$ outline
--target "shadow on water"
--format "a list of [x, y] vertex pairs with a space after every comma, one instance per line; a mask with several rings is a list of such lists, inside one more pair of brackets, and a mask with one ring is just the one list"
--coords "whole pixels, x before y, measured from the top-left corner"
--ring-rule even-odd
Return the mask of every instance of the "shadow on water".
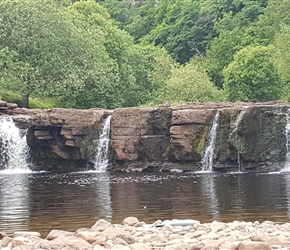
[[195, 219], [205, 223], [214, 220], [227, 222], [235, 220], [256, 221], [271, 220], [279, 222], [289, 221], [290, 207], [290, 173], [262, 174], [249, 173], [245, 174], [237, 173], [226, 174], [206, 173], [171, 174], [165, 173], [99, 173], [91, 172], [56, 174], [48, 173], [6, 174], [0, 173], [0, 231], [11, 232], [25, 230], [40, 231], [44, 237], [52, 229], [75, 230], [81, 227], [90, 227], [98, 220], [102, 218], [115, 223], [121, 223], [126, 216], [135, 216], [147, 223], [151, 223], [159, 219]]

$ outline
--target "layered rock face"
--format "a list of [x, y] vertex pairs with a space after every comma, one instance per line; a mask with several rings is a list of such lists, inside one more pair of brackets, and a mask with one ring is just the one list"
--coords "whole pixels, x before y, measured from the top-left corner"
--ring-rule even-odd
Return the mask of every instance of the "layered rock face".
[[128, 169], [141, 170], [145, 169], [150, 170], [156, 170], [156, 168], [160, 167], [160, 163], [167, 161], [168, 148], [170, 141], [170, 131], [172, 116], [172, 110], [167, 108], [148, 108], [144, 109], [136, 108], [126, 108], [124, 109], [116, 109], [113, 114], [111, 128], [111, 135], [112, 155], [115, 169], [120, 169], [124, 170]]
[[119, 109], [114, 112], [113, 117], [111, 138], [114, 168], [130, 171], [153, 170], [169, 170], [173, 172], [176, 168], [187, 171], [197, 171], [202, 169], [201, 163], [209, 139], [208, 135], [212, 125], [213, 118], [218, 111], [219, 117], [213, 159], [213, 168], [224, 170], [232, 168], [242, 170], [252, 169], [261, 171], [280, 170], [285, 161], [286, 149], [286, 139], [285, 135], [287, 105], [262, 103], [258, 104], [240, 103], [214, 103], [210, 104], [189, 104], [173, 108], [169, 107], [161, 107], [145, 109]]
[[[20, 126], [27, 126], [29, 130], [27, 139], [32, 151], [34, 165], [47, 170], [62, 170], [69, 166], [69, 170], [92, 166], [96, 152], [96, 143], [103, 121], [108, 115], [112, 113], [110, 151], [110, 165], [108, 169], [119, 171], [175, 171], [179, 170], [186, 171], [196, 171], [202, 168], [201, 162], [208, 143], [208, 136], [211, 129], [214, 116], [219, 113], [216, 135], [215, 147], [213, 157], [213, 170], [255, 170], [259, 171], [280, 170], [284, 165], [286, 154], [286, 138], [285, 133], [289, 105], [277, 103], [191, 103], [175, 107], [164, 106], [145, 108], [122, 108], [111, 111], [100, 109], [79, 110], [72, 109], [30, 110], [14, 108], [4, 114], [13, 116]], [[27, 114], [31, 117], [24, 122], [19, 118], [19, 114]]]
[[101, 126], [104, 118], [110, 114], [110, 111], [99, 109], [84, 110], [70, 109], [53, 109], [49, 110], [44, 110], [31, 116], [29, 120], [29, 127], [27, 139], [29, 146], [31, 147], [32, 155], [35, 167], [42, 169], [58, 171], [68, 171], [87, 168], [90, 169], [94, 163], [96, 150], [96, 142], [99, 136]]

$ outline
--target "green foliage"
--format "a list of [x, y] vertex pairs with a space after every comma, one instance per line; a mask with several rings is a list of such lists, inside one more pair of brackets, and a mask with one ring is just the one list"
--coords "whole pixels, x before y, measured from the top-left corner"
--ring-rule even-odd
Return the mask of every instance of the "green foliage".
[[289, 14], [290, 10], [290, 0], [276, 1], [278, 0], [268, 0], [268, 4], [264, 11], [264, 15], [261, 15], [258, 21], [252, 25], [251, 30], [260, 39], [264, 41], [264, 44], [269, 44], [273, 42], [275, 36], [280, 30], [280, 26], [284, 24], [289, 25], [290, 25], [290, 18]]
[[48, 1], [44, 3], [32, 0], [20, 1], [16, 0], [8, 1], [5, 0], [0, 2], [0, 50], [9, 55], [9, 61], [3, 65], [4, 70], [1, 73], [1, 84], [8, 89], [17, 91], [25, 96], [37, 91], [48, 94], [49, 92], [49, 84], [58, 83], [68, 77], [69, 71], [68, 66], [71, 64], [66, 59], [69, 53], [68, 48], [65, 44], [71, 40], [61, 39], [70, 37], [69, 33], [73, 30], [68, 21], [66, 24], [63, 19], [60, 21], [60, 13], [52, 2]]
[[[59, 107], [62, 105], [55, 100], [48, 98], [33, 98], [33, 96], [30, 100], [29, 108], [47, 109], [55, 107]], [[15, 103], [20, 104], [22, 99], [21, 95], [14, 93], [10, 91], [0, 91], [0, 99], [9, 103]]]
[[263, 46], [257, 46], [253, 47], [249, 46], [241, 50], [235, 54], [233, 62], [224, 70], [225, 80], [224, 88], [229, 101], [266, 101], [277, 100], [279, 99], [280, 85], [280, 79], [271, 57], [274, 49]]
[[0, 5], [0, 88], [25, 96], [40, 97], [40, 103], [30, 103], [34, 107], [40, 107], [44, 98], [51, 98], [66, 107], [87, 108], [93, 107], [112, 108], [124, 106], [138, 106], [147, 103], [177, 102], [186, 101], [209, 101], [224, 100], [224, 87], [228, 100], [259, 101], [279, 99], [281, 92], [283, 100], [290, 100], [289, 51], [290, 0], [277, 1], [273, 0], [209, 0], [205, 1], [189, 0], [146, 0], [143, 4], [126, 1], [108, 0], [100, 4], [93, 0], [72, 1], [68, 0], [1, 0]]
[[62, 107], [62, 105], [57, 101], [53, 99], [49, 98], [39, 98], [31, 97], [29, 104], [29, 108], [38, 109], [48, 109], [58, 107]]
[[78, 100], [82, 100], [86, 103], [89, 103], [90, 99], [94, 99], [100, 93], [106, 104], [110, 103], [109, 107], [124, 106], [137, 106], [146, 102], [150, 99], [152, 91], [159, 87], [160, 83], [156, 81], [156, 72], [159, 72], [159, 79], [162, 83], [161, 76], [166, 79], [167, 75], [161, 73], [167, 69], [167, 65], [159, 65], [158, 62], [160, 56], [170, 63], [169, 57], [164, 50], [148, 45], [141, 45], [135, 44], [131, 36], [124, 31], [118, 29], [103, 7], [90, 1], [83, 1], [75, 4], [69, 8], [70, 13], [74, 16], [74, 20], [80, 20], [80, 24], [93, 33], [99, 32], [103, 36], [104, 48], [110, 57], [116, 64], [116, 75], [118, 75], [118, 80], [111, 83], [107, 82], [106, 87], [102, 93], [96, 87], [91, 87], [92, 93], [84, 93], [83, 96], [79, 96]]
[[260, 41], [249, 33], [246, 29], [236, 28], [232, 30], [224, 30], [217, 39], [216, 37], [212, 42], [210, 48], [207, 52], [207, 56], [205, 62], [205, 67], [208, 72], [210, 77], [217, 87], [222, 88], [224, 83], [223, 74], [223, 69], [227, 67], [234, 59], [234, 54], [241, 49], [247, 46], [252, 45], [259, 45]]
[[193, 60], [187, 64], [183, 66], [177, 67], [172, 70], [172, 75], [163, 88], [158, 91], [158, 94], [154, 102], [154, 103], [158, 104], [168, 102], [197, 102], [220, 101], [224, 101], [223, 91], [217, 89], [210, 80], [206, 73], [201, 70], [198, 66], [196, 60]]
[[128, 1], [111, 0], [107, 0], [101, 3], [105, 8], [106, 8], [110, 15], [118, 24], [120, 28], [124, 28], [129, 22], [130, 24], [130, 17], [134, 15], [135, 9], [138, 7], [135, 5]]
[[14, 92], [9, 91], [5, 91], [1, 90], [0, 93], [0, 99], [9, 103], [19, 103], [17, 102], [21, 101], [21, 95], [13, 93]]
[[[42, 2], [35, 0], [30, 0], [20, 1], [16, 0], [8, 1], [5, 0], [0, 3], [0, 9], [2, 21], [0, 27], [0, 57], [4, 52], [9, 55], [9, 60], [4, 66], [4, 70], [1, 76], [1, 85], [8, 89], [17, 91], [23, 95], [31, 95], [32, 93], [39, 96], [54, 97], [65, 103], [66, 107], [89, 107], [93, 106], [106, 107], [117, 107], [121, 102], [111, 97], [116, 82], [118, 84], [118, 75], [116, 63], [109, 57], [104, 44], [105, 40], [102, 33], [98, 32], [93, 33], [89, 30], [84, 29], [83, 20], [73, 20], [74, 16], [70, 13], [56, 6], [50, 1]], [[91, 96], [87, 95], [88, 90], [91, 90]], [[103, 15], [101, 9], [99, 15]], [[90, 1], [91, 4], [96, 4]]]
[[145, 37], [152, 30], [156, 27], [155, 16], [155, 8], [156, 4], [155, 0], [147, 0], [145, 3], [138, 7], [135, 7], [134, 15], [131, 14], [130, 20], [129, 23], [123, 28], [126, 30], [133, 36], [136, 42], [140, 42], [144, 36]]
[[[257, 37], [255, 33], [251, 27], [256, 20], [263, 14], [267, 1], [263, 0], [246, 1], [238, 0], [231, 3], [227, 1], [217, 3], [213, 3], [212, 11], [219, 19], [215, 23], [215, 30], [219, 35], [211, 41], [210, 46], [206, 53], [207, 57], [205, 67], [208, 72], [210, 77], [217, 87], [222, 88], [224, 83], [223, 74], [223, 69], [229, 65], [233, 60], [233, 56], [236, 52], [245, 47], [251, 45], [258, 45], [263, 44], [263, 39]], [[219, 15], [220, 11], [222, 15]]]
[[166, 0], [160, 2], [156, 9], [156, 20], [157, 26], [143, 39], [146, 41], [166, 48], [173, 58], [182, 63], [188, 62], [193, 56], [197, 54], [199, 55], [204, 54], [206, 48], [210, 40], [214, 37], [212, 17], [206, 14], [200, 13], [199, 2], [190, 0], [176, 1], [177, 0], [165, 1]]
[[281, 77], [284, 82], [289, 82], [290, 80], [290, 51], [290, 26], [284, 24], [281, 28], [280, 32], [276, 35], [274, 43], [275, 49], [275, 55], [274, 53], [275, 60], [276, 66], [277, 64], [278, 71]]
[[288, 25], [283, 25], [280, 32], [276, 35], [274, 42], [275, 49], [274, 52], [274, 60], [280, 76], [283, 83], [282, 94], [281, 99], [288, 101], [290, 101], [290, 26]]

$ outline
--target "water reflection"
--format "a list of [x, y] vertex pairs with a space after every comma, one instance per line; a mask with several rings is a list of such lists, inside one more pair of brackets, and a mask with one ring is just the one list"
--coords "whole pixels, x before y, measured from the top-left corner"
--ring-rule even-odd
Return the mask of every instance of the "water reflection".
[[109, 220], [112, 218], [111, 198], [110, 191], [109, 177], [107, 173], [98, 173], [93, 174], [87, 174], [90, 178], [97, 175], [98, 178], [92, 179], [83, 178], [84, 174], [41, 175], [34, 177], [30, 186], [31, 206], [30, 227], [37, 228], [38, 231], [42, 230], [44, 225], [46, 225], [46, 232], [52, 229], [75, 230], [80, 227], [91, 227], [94, 223], [96, 221], [102, 218]]
[[216, 186], [216, 181], [217, 179], [215, 175], [211, 175], [205, 174], [206, 175], [201, 175], [199, 179], [201, 187], [201, 194], [203, 198], [201, 201], [203, 203], [202, 207], [208, 207], [207, 211], [211, 214], [214, 220], [218, 220], [219, 218], [219, 206], [220, 208], [219, 201], [217, 195], [218, 190]]
[[288, 173], [287, 175], [283, 175], [285, 182], [286, 186], [285, 190], [286, 194], [285, 196], [287, 197], [287, 213], [289, 220], [290, 218], [290, 176]]
[[112, 205], [111, 195], [110, 180], [109, 182], [110, 177], [109, 173], [101, 173], [100, 175], [102, 176], [103, 180], [101, 181], [99, 177], [99, 180], [95, 182], [96, 198], [96, 205], [98, 210], [98, 214], [100, 218], [103, 218], [109, 221], [111, 221], [113, 216]]
[[28, 179], [26, 174], [5, 174], [1, 173], [0, 176], [0, 211], [0, 228], [5, 228], [9, 229], [13, 223], [13, 228], [17, 228], [17, 230], [23, 230], [27, 228], [28, 221], [30, 216], [29, 198], [28, 189]]
[[187, 174], [181, 175], [160, 173], [156, 174], [130, 173], [90, 173], [50, 174], [51, 173], [31, 174], [5, 175], [0, 173], [0, 231], [12, 232], [22, 230], [40, 231], [44, 235], [52, 229], [75, 230], [81, 227], [90, 227], [98, 220], [102, 218], [119, 224], [126, 216], [135, 216], [144, 221], [151, 223], [158, 219], [195, 219], [205, 223], [215, 220], [226, 222], [236, 220], [256, 221], [271, 220], [282, 222], [289, 221], [290, 207], [290, 174], [218, 174], [214, 173], [208, 174]]

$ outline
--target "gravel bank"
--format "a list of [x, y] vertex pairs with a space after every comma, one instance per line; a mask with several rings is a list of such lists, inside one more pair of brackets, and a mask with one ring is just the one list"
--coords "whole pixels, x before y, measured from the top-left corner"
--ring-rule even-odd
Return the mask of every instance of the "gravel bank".
[[[270, 221], [266, 221], [262, 223], [256, 222], [242, 222], [236, 221], [228, 223], [217, 222], [207, 223], [201, 223], [194, 221], [170, 221], [166, 222], [158, 221], [150, 225], [140, 221], [134, 217], [128, 217], [120, 224], [112, 224], [104, 220], [100, 220], [94, 224], [91, 228], [83, 228], [79, 229], [75, 232], [71, 232], [56, 230], [52, 230], [45, 239], [41, 238], [40, 234], [36, 232], [15, 232], [14, 235], [6, 235], [4, 232], [0, 233], [0, 249], [27, 250], [41, 249], [48, 250], [67, 250], [71, 249], [80, 250], [102, 250], [106, 249], [117, 250], [153, 250], [157, 249], [172, 250], [264, 250], [272, 249], [283, 250], [290, 250], [290, 223], [278, 224]], [[183, 226], [178, 225], [183, 223]]]

